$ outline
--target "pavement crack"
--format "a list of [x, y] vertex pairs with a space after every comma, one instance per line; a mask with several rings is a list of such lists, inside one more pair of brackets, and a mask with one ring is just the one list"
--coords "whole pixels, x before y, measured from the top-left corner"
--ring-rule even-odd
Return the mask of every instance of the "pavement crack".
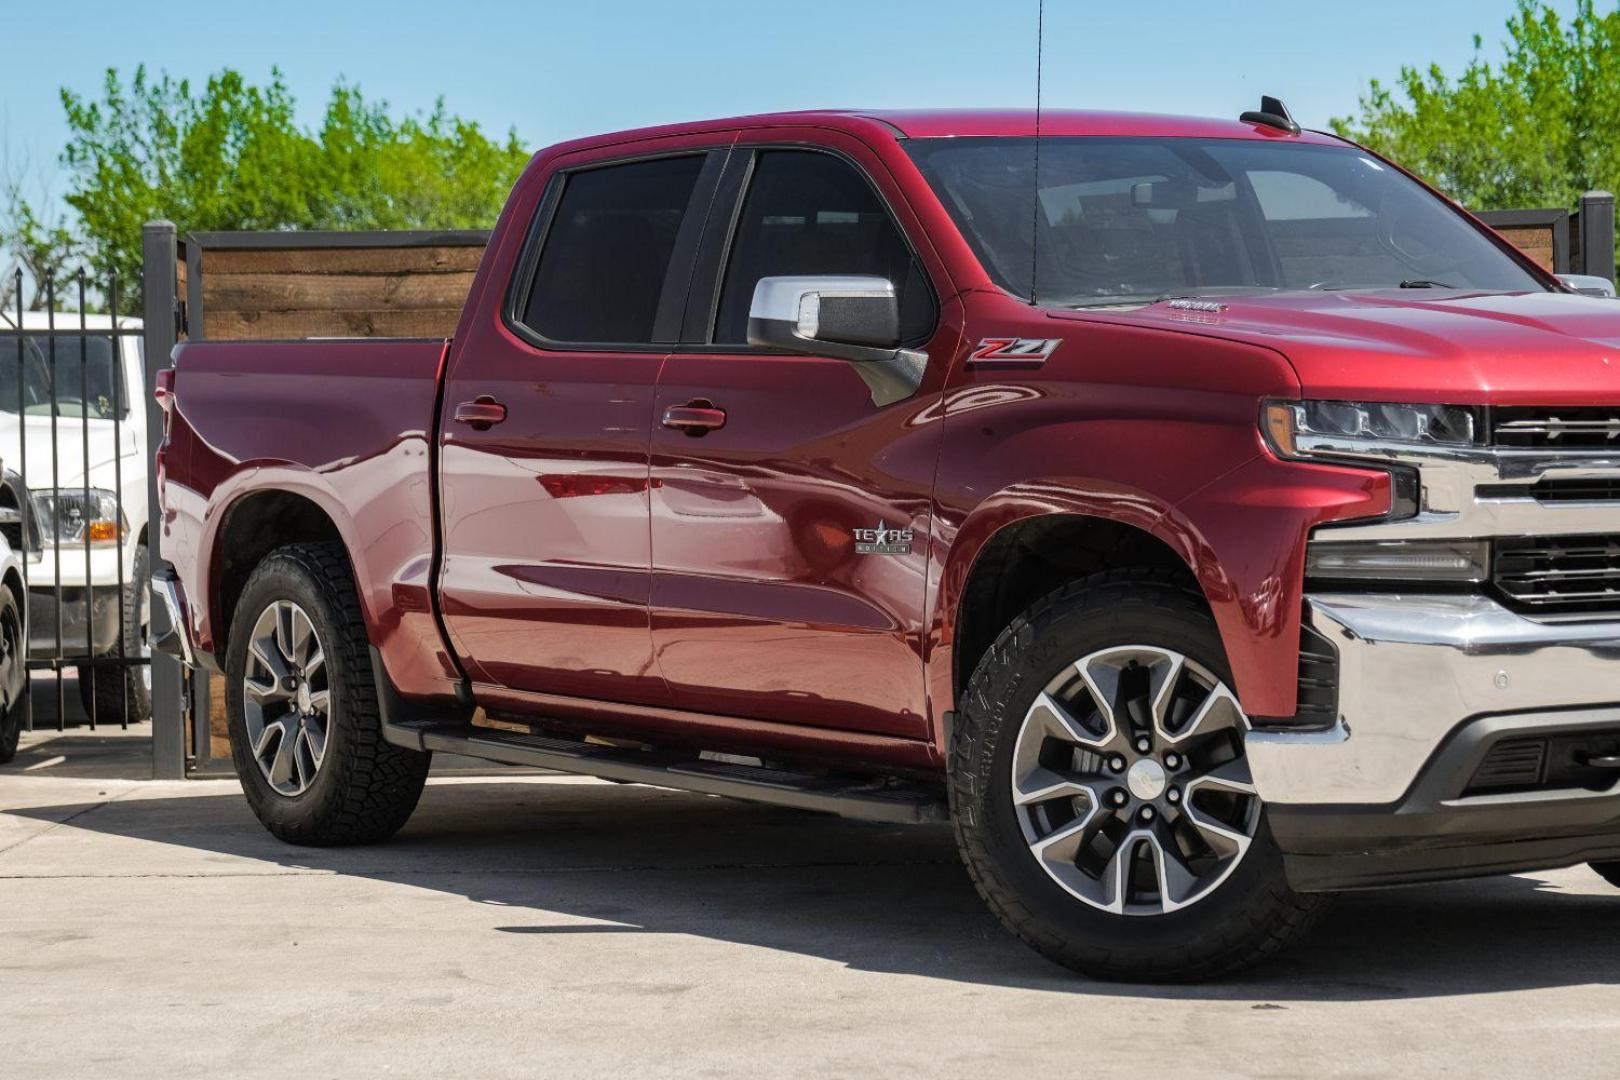
[[[53, 823], [10, 844], [0, 848], [0, 858], [34, 840], [49, 834], [61, 827], [69, 824], [86, 815], [102, 809], [137, 790], [139, 787], [130, 787], [100, 802], [87, 806], [63, 819]], [[8, 809], [5, 813], [16, 816], [16, 812]]]

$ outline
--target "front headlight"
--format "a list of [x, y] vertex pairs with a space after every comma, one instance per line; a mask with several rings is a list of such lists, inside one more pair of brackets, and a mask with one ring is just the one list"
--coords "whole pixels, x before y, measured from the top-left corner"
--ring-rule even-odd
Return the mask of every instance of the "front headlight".
[[1399, 403], [1376, 403], [1318, 400], [1302, 401], [1276, 401], [1265, 403], [1262, 427], [1270, 447], [1282, 457], [1293, 458], [1352, 453], [1382, 445], [1467, 448], [1476, 445], [1477, 418], [1473, 409], [1459, 406]]
[[85, 545], [95, 547], [116, 545], [127, 535], [127, 523], [121, 511], [116, 493], [105, 489], [66, 488], [30, 492], [43, 544], [56, 546]]

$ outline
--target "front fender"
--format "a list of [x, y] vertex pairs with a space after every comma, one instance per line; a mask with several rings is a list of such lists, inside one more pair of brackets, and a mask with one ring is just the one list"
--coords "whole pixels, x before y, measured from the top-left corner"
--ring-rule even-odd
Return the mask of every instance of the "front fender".
[[[1286, 463], [1258, 451], [1175, 497], [1134, 484], [1091, 477], [1054, 476], [1011, 483], [978, 503], [955, 528], [942, 521], [941, 539], [947, 544], [938, 575], [928, 676], [932, 700], [942, 709], [955, 709], [954, 653], [961, 604], [976, 564], [995, 536], [1004, 529], [1037, 516], [1076, 516], [1131, 527], [1163, 543], [1188, 567], [1208, 601], [1232, 667], [1236, 691], [1250, 716], [1289, 716], [1295, 711], [1305, 542], [1310, 530], [1323, 522], [1384, 512], [1389, 504], [1389, 476], [1377, 471]], [[1199, 464], [1188, 460], [1184, 471], [1196, 476]]]

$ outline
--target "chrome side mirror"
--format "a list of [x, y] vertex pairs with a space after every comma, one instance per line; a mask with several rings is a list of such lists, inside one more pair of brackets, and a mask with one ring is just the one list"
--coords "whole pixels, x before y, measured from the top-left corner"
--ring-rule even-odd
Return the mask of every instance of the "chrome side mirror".
[[850, 363], [872, 391], [874, 404], [887, 405], [913, 395], [920, 386], [927, 358], [921, 353], [901, 348], [898, 305], [894, 284], [881, 276], [768, 276], [758, 281], [752, 298], [748, 323], [749, 345], [841, 359]]
[[1607, 278], [1596, 275], [1559, 274], [1558, 279], [1567, 287], [1581, 294], [1590, 296], [1612, 298], [1616, 296], [1615, 284]]

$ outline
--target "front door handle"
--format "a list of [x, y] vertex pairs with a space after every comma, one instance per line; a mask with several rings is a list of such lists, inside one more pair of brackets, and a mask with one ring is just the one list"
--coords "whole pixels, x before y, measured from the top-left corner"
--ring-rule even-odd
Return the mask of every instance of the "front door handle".
[[455, 422], [469, 424], [474, 430], [483, 431], [505, 420], [507, 415], [506, 406], [489, 395], [481, 395], [472, 401], [459, 403], [453, 415]]
[[689, 436], [696, 437], [723, 427], [726, 421], [725, 411], [704, 400], [695, 400], [683, 406], [673, 406], [666, 408], [662, 420], [663, 427], [682, 430]]

